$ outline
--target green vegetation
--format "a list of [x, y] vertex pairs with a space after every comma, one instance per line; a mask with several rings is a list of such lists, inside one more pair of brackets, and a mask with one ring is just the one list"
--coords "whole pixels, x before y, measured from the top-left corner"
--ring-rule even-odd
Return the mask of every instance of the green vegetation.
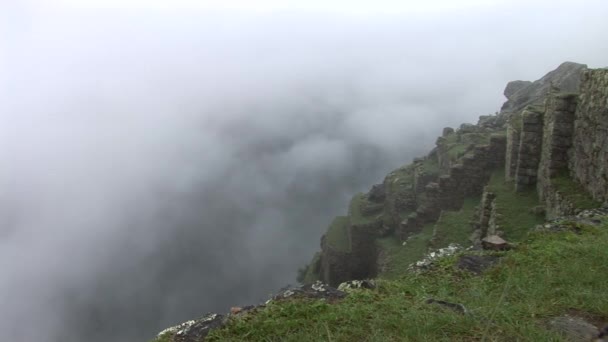
[[381, 216], [381, 213], [376, 215], [366, 215], [361, 211], [362, 206], [375, 205], [370, 203], [369, 202], [365, 194], [361, 193], [357, 193], [352, 199], [349, 206], [349, 212], [350, 220], [353, 225], [361, 225], [371, 223], [376, 220]]
[[431, 244], [433, 248], [441, 248], [446, 247], [451, 243], [456, 243], [464, 247], [470, 245], [469, 239], [472, 232], [472, 228], [470, 222], [474, 216], [476, 207], [480, 202], [480, 197], [470, 197], [465, 199], [462, 208], [457, 211], [444, 211], [441, 217], [436, 223], [434, 227], [434, 235]]
[[488, 185], [488, 191], [493, 192], [496, 196], [496, 203], [499, 216], [496, 221], [501, 230], [505, 232], [505, 237], [511, 241], [516, 241], [522, 239], [529, 230], [536, 225], [544, 222], [543, 218], [531, 212], [531, 209], [539, 205], [538, 199], [535, 189], [531, 189], [523, 192], [515, 192], [513, 183], [509, 182], [505, 182], [504, 171], [502, 168], [493, 172]]
[[429, 224], [424, 227], [420, 233], [412, 235], [407, 241], [405, 247], [400, 240], [392, 236], [381, 238], [376, 240], [378, 248], [385, 253], [385, 259], [384, 270], [378, 276], [379, 278], [394, 279], [406, 274], [409, 265], [423, 258], [428, 251], [429, 243], [433, 235], [433, 225]]
[[150, 342], [172, 342], [172, 337], [175, 335], [172, 333], [166, 333], [161, 336], [157, 338]]
[[[356, 290], [343, 300], [333, 303], [325, 301], [301, 300], [273, 302], [257, 314], [241, 319], [232, 320], [226, 328], [213, 331], [207, 341], [517, 341], [565, 341], [565, 339], [545, 329], [547, 321], [553, 317], [574, 312], [590, 318], [592, 322], [606, 320], [608, 311], [608, 284], [604, 270], [608, 260], [608, 224], [604, 223], [602, 228], [583, 226], [580, 234], [569, 232], [532, 234], [513, 251], [505, 252], [500, 263], [479, 277], [458, 270], [454, 267], [456, 256], [445, 259], [432, 271], [421, 274], [410, 274], [397, 280], [378, 280], [377, 290]], [[425, 304], [428, 297], [465, 305], [469, 314], [462, 315], [441, 306]]]
[[601, 207], [601, 203], [594, 200], [583, 188], [583, 187], [570, 177], [565, 171], [561, 173], [556, 177], [551, 180], [552, 185], [568, 200], [573, 203], [576, 208], [585, 209]]
[[385, 181], [387, 196], [390, 196], [401, 192], [410, 191], [414, 182], [414, 167], [412, 163], [408, 165], [400, 168], [393, 171], [386, 177]]
[[302, 268], [298, 269], [297, 281], [303, 284], [312, 283], [320, 279], [319, 274], [320, 270], [321, 254], [322, 253], [318, 252], [314, 254], [313, 258], [310, 263], [311, 264], [306, 265]]
[[455, 160], [461, 157], [466, 153], [468, 145], [463, 143], [455, 143], [457, 144], [452, 144], [448, 146], [448, 148], [447, 152], [451, 159]]
[[461, 141], [466, 144], [482, 145], [489, 144], [491, 134], [487, 133], [464, 133], [466, 134], [462, 134]]
[[350, 245], [348, 228], [349, 224], [349, 218], [346, 216], [337, 216], [332, 222], [328, 229], [325, 237], [328, 244], [335, 249], [339, 251], [345, 252], [349, 252], [351, 247]]
[[426, 158], [421, 164], [421, 171], [423, 171], [428, 174], [434, 175], [438, 175], [439, 173], [439, 166], [436, 158]]

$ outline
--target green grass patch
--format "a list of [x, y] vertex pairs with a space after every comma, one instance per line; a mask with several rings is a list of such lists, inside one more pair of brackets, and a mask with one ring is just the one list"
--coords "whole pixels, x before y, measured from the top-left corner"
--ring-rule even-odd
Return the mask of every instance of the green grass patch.
[[571, 178], [566, 172], [563, 172], [551, 180], [551, 184], [568, 200], [572, 202], [576, 208], [585, 209], [596, 208], [601, 206], [600, 202], [594, 200], [581, 185]]
[[378, 275], [379, 278], [394, 279], [407, 274], [407, 269], [409, 265], [423, 258], [427, 253], [430, 241], [433, 235], [433, 225], [429, 224], [424, 227], [420, 233], [411, 236], [407, 241], [405, 247], [401, 241], [393, 236], [381, 238], [376, 240], [378, 248], [384, 252], [386, 258], [383, 272]]
[[326, 233], [326, 240], [329, 245], [336, 250], [346, 252], [350, 252], [351, 247], [350, 245], [348, 228], [349, 224], [349, 218], [346, 216], [337, 216], [332, 222]]
[[414, 181], [414, 173], [415, 173], [413, 164], [410, 164], [395, 170], [388, 174], [385, 180], [385, 184], [387, 196], [391, 196], [397, 193], [404, 191], [411, 191]]
[[504, 169], [499, 169], [492, 173], [488, 186], [488, 190], [495, 193], [496, 197], [495, 201], [498, 208], [498, 212], [501, 216], [496, 220], [501, 230], [505, 232], [505, 237], [511, 241], [517, 241], [521, 239], [533, 228], [538, 224], [542, 224], [545, 219], [531, 212], [531, 209], [539, 205], [538, 197], [534, 188], [523, 192], [515, 192], [513, 182], [505, 182]]
[[447, 145], [447, 152], [449, 156], [452, 160], [455, 160], [463, 156], [466, 152], [468, 145], [469, 144], [459, 143], [454, 143], [456, 144], [451, 144]]
[[[433, 341], [567, 341], [562, 337], [546, 330], [546, 323], [550, 318], [574, 311], [603, 319], [608, 317], [608, 284], [604, 269], [608, 262], [608, 224], [600, 229], [584, 229], [580, 236], [571, 232], [555, 233], [538, 233], [531, 235], [514, 251], [506, 252], [500, 263], [480, 277], [463, 273], [453, 268], [453, 262], [441, 264], [445, 266], [423, 274], [411, 274], [396, 280], [378, 280], [378, 289], [353, 291], [347, 298], [333, 304], [325, 301], [303, 300], [273, 302], [253, 317], [232, 320], [225, 328], [211, 332], [206, 341]], [[463, 315], [437, 305], [425, 304], [428, 297], [465, 305], [469, 314]]]
[[439, 166], [438, 162], [436, 158], [426, 158], [421, 164], [421, 171], [423, 171], [428, 174], [435, 175], [439, 174]]
[[465, 199], [462, 208], [457, 211], [444, 211], [439, 219], [434, 226], [434, 233], [431, 244], [433, 248], [441, 248], [446, 247], [452, 243], [456, 243], [464, 247], [465, 247], [471, 244], [469, 240], [472, 230], [470, 222], [475, 214], [475, 209], [480, 203], [480, 197], [470, 197]]
[[[378, 219], [382, 216], [381, 212], [375, 215], [365, 215], [360, 208], [364, 205], [370, 205], [369, 201], [367, 200], [367, 196], [363, 193], [357, 193], [352, 199], [350, 203], [348, 212], [350, 219], [351, 224], [355, 225], [359, 225], [371, 223]], [[376, 204], [370, 204], [373, 205], [378, 205]]]
[[461, 141], [466, 144], [483, 145], [489, 144], [491, 134], [489, 133], [464, 133], [466, 134], [462, 134]]

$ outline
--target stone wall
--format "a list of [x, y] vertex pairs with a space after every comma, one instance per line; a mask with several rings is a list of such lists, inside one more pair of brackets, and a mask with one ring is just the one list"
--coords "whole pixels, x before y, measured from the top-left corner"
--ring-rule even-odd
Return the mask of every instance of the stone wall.
[[397, 236], [403, 239], [410, 235], [419, 231], [426, 224], [436, 222], [442, 210], [457, 210], [461, 208], [465, 197], [478, 195], [482, 194], [484, 186], [488, 181], [493, 170], [503, 166], [505, 158], [506, 138], [505, 134], [494, 134], [490, 137], [488, 145], [475, 146], [468, 154], [461, 159], [461, 163], [451, 165], [447, 174], [439, 177], [437, 182], [429, 182], [426, 186], [415, 214], [411, 215], [399, 225], [396, 232]]
[[567, 174], [568, 164], [568, 152], [572, 145], [572, 139], [574, 127], [574, 121], [578, 95], [576, 94], [551, 94], [547, 99], [545, 105], [543, 136], [540, 162], [537, 175], [538, 178], [537, 189], [540, 201], [546, 201], [546, 209], [551, 216], [557, 211], [556, 207], [564, 207], [564, 205], [554, 193], [556, 191], [551, 183], [551, 179], [560, 173]]
[[608, 69], [594, 69], [583, 72], [580, 89], [581, 91], [575, 116], [573, 143], [573, 148], [569, 165], [574, 178], [598, 201], [608, 201]]
[[[515, 179], [515, 177], [517, 166], [517, 158], [519, 150], [520, 138], [520, 131], [516, 127], [515, 123], [510, 122], [507, 127], [506, 140], [507, 138], [506, 148], [505, 171], [505, 181], [511, 181]], [[519, 117], [513, 119], [520, 119]]]
[[352, 262], [351, 253], [336, 250], [327, 243], [325, 235], [321, 239], [321, 252], [320, 270], [319, 274], [321, 281], [330, 284], [338, 284], [344, 281], [352, 279], [351, 276], [352, 272], [351, 267]]
[[495, 222], [495, 219], [492, 220], [492, 214], [496, 211], [494, 206], [495, 200], [495, 194], [488, 191], [484, 191], [481, 202], [479, 212], [479, 228], [481, 231], [481, 239], [489, 234], [490, 222], [491, 220]]
[[345, 281], [353, 279], [365, 279], [375, 277], [377, 272], [376, 265], [376, 257], [377, 253], [375, 241], [378, 231], [375, 222], [363, 225], [353, 225], [349, 223], [348, 227], [350, 251], [342, 251], [338, 250], [327, 243], [325, 235], [321, 238], [321, 250], [319, 270], [319, 274], [320, 280], [335, 287]]
[[516, 187], [516, 191], [522, 191], [530, 188], [536, 185], [539, 161], [540, 163], [543, 132], [543, 112], [535, 107], [528, 107], [522, 112], [521, 122], [522, 126], [519, 146], [515, 176]]

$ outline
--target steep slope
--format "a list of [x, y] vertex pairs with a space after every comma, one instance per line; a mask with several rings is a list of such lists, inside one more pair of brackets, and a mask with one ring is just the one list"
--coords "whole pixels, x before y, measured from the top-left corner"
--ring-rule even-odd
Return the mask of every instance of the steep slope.
[[[608, 318], [608, 298], [602, 295], [608, 289], [603, 275], [595, 273], [608, 259], [604, 246], [608, 239], [608, 210], [591, 209], [608, 205], [607, 171], [608, 69], [584, 70], [581, 64], [565, 63], [536, 82], [510, 82], [505, 91], [509, 99], [499, 115], [482, 116], [476, 125], [464, 124], [457, 129], [445, 128], [434, 149], [427, 155], [389, 173], [381, 184], [374, 185], [368, 193], [354, 195], [346, 215], [336, 217], [321, 240], [321, 248], [309, 265], [301, 270], [299, 280], [308, 284], [301, 289], [285, 289], [267, 306], [238, 310], [220, 321], [216, 318], [192, 321], [202, 335], [189, 339], [188, 327], [163, 334], [157, 341], [201, 341], [211, 328], [226, 326], [212, 333], [210, 340], [286, 340], [352, 340], [366, 336], [365, 340], [514, 340], [560, 340], [560, 331], [553, 322], [575, 312], [588, 326], [598, 325]], [[342, 294], [327, 297], [333, 290], [314, 281], [320, 280], [335, 287], [350, 279], [378, 278], [378, 288], [372, 291], [356, 290], [344, 300]], [[463, 270], [478, 274], [498, 261], [499, 257], [503, 260], [484, 277], [475, 277]], [[580, 77], [580, 92], [558, 92], [559, 85], [577, 91]], [[581, 269], [589, 269], [588, 275], [577, 276]], [[545, 225], [545, 219], [555, 220]]]

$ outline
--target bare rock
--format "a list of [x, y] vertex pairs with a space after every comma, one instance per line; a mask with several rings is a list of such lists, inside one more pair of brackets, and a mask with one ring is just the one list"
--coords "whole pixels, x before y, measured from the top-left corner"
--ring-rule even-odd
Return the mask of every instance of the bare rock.
[[339, 292], [340, 291], [345, 291], [356, 289], [372, 289], [376, 288], [376, 283], [372, 280], [352, 280], [340, 284], [338, 287]]
[[516, 93], [522, 89], [532, 84], [532, 82], [530, 81], [517, 80], [515, 81], [508, 82], [508, 83], [503, 93], [507, 99], [509, 99]]
[[435, 304], [445, 308], [447, 308], [456, 312], [460, 314], [467, 314], [467, 310], [465, 306], [459, 303], [453, 303], [441, 300], [438, 300], [431, 298], [426, 301], [426, 304]]
[[487, 250], [493, 250], [498, 251], [507, 250], [511, 248], [510, 244], [502, 238], [497, 235], [491, 235], [482, 239], [482, 247]]
[[510, 82], [505, 89], [505, 95], [509, 100], [502, 105], [501, 112], [518, 112], [528, 105], [535, 104], [542, 104], [545, 97], [554, 87], [558, 88], [564, 92], [577, 92], [579, 89], [582, 71], [586, 69], [586, 65], [570, 62], [564, 62], [556, 69], [548, 73], [540, 79], [531, 83], [528, 83], [520, 81]]
[[549, 322], [549, 329], [562, 335], [568, 339], [568, 341], [577, 342], [585, 342], [592, 341], [592, 339], [598, 337], [600, 332], [597, 327], [588, 322], [582, 318], [568, 315], [564, 315], [551, 319]]

